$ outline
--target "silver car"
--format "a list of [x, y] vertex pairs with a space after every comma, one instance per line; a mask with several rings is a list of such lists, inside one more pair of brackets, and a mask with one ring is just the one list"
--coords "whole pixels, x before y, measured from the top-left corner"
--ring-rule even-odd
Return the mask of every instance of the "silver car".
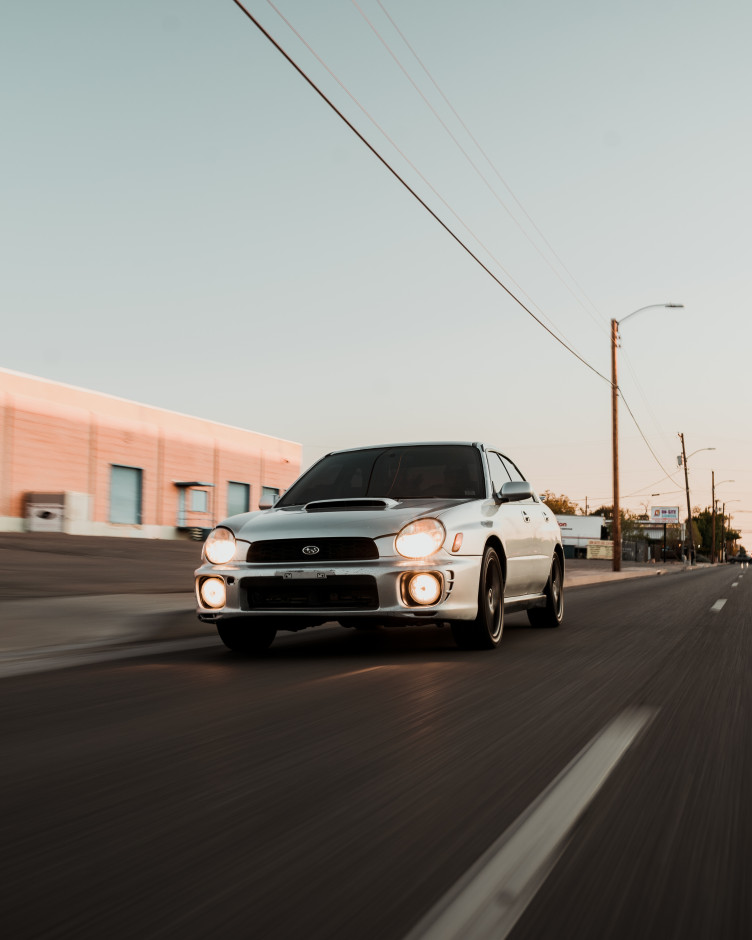
[[564, 559], [558, 522], [509, 458], [483, 443], [400, 443], [330, 452], [304, 473], [272, 507], [227, 518], [211, 532], [204, 545], [202, 566], [194, 573], [199, 619], [216, 624], [221, 640], [232, 650], [248, 654], [268, 649], [278, 630], [296, 631], [332, 620], [351, 628], [447, 623], [461, 649], [494, 649], [501, 639], [505, 612], [525, 610], [533, 626], [556, 627], [562, 622]]

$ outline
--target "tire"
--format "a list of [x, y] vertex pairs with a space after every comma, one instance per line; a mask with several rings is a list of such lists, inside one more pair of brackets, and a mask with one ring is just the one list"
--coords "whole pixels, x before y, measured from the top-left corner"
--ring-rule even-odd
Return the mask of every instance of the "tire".
[[548, 581], [545, 589], [546, 603], [545, 607], [533, 608], [527, 611], [529, 623], [534, 627], [547, 628], [554, 628], [559, 626], [563, 620], [564, 606], [563, 573], [562, 564], [558, 555], [554, 555]]
[[240, 618], [235, 620], [227, 620], [219, 622], [217, 626], [219, 637], [227, 648], [236, 653], [251, 655], [263, 653], [270, 647], [277, 633], [276, 628], [267, 624], [257, 624], [252, 619]]
[[479, 581], [478, 604], [478, 613], [475, 621], [456, 621], [451, 624], [452, 633], [458, 648], [466, 650], [489, 650], [497, 647], [502, 637], [504, 616], [504, 581], [502, 569], [498, 554], [494, 549], [488, 548], [484, 553]]

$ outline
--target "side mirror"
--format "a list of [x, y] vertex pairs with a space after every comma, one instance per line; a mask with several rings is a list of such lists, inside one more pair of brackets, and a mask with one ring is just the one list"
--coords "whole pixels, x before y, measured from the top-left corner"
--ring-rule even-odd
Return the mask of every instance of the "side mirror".
[[504, 483], [496, 498], [501, 503], [520, 501], [531, 498], [534, 496], [532, 485], [526, 481], [517, 481]]
[[280, 497], [280, 494], [275, 494], [269, 498], [265, 499], [259, 502], [259, 509], [264, 510], [272, 508], [276, 504]]

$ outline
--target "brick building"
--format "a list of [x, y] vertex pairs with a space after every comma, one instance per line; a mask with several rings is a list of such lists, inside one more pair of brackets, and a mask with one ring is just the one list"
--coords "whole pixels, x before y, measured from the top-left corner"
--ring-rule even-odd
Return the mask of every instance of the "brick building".
[[287, 488], [300, 473], [301, 445], [292, 442], [0, 368], [0, 531], [48, 530], [74, 534], [164, 538], [186, 537], [236, 512], [256, 509], [262, 503]]

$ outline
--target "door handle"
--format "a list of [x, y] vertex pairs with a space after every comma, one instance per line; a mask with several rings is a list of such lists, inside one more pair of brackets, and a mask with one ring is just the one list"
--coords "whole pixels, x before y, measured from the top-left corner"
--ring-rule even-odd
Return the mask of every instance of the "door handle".
[[523, 509], [522, 514], [523, 518], [528, 524], [530, 521], [530, 517]]

